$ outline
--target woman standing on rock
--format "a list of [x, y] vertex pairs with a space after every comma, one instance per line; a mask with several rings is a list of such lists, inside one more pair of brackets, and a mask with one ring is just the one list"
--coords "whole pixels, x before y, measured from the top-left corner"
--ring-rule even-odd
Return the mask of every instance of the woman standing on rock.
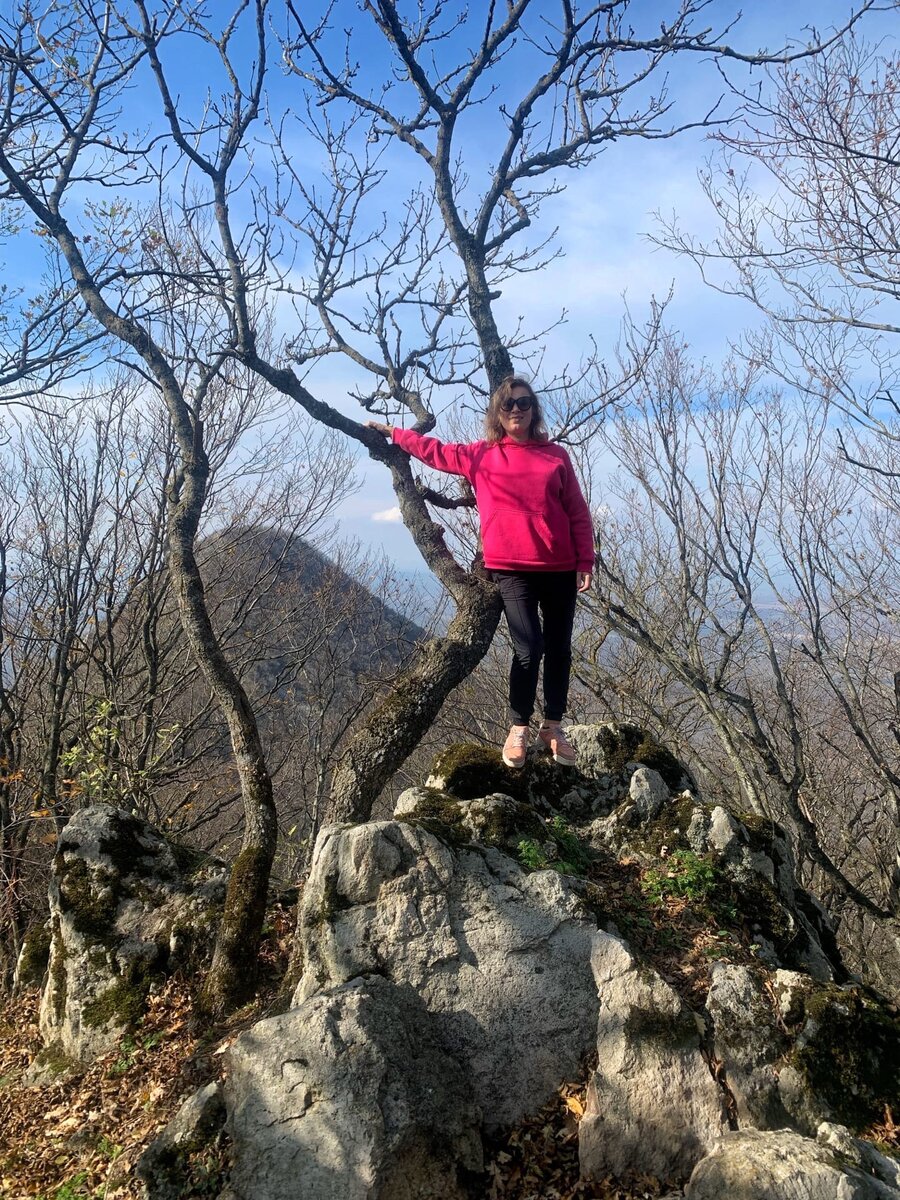
[[499, 585], [514, 651], [509, 681], [509, 701], [512, 724], [502, 750], [503, 761], [510, 767], [524, 767], [530, 722], [534, 709], [540, 663], [544, 659], [544, 710], [537, 736], [560, 765], [576, 765], [576, 755], [560, 725], [567, 701], [571, 660], [571, 642], [577, 593], [590, 589], [594, 560], [592, 518], [565, 449], [549, 442], [538, 397], [525, 379], [510, 375], [493, 393], [485, 416], [485, 440], [466, 444], [449, 444], [415, 432], [372, 421], [366, 425], [387, 436], [408, 453], [435, 469], [464, 476], [473, 486], [480, 519], [484, 563]]

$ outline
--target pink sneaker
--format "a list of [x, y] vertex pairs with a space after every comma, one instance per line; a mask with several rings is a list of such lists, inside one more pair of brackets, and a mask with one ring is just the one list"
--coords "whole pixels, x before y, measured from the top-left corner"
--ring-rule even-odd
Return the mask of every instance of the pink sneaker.
[[545, 721], [541, 725], [537, 735], [538, 742], [549, 749], [555, 762], [565, 766], [577, 766], [577, 755], [575, 749], [568, 741], [559, 723], [549, 723]]
[[525, 763], [529, 734], [528, 726], [513, 725], [510, 729], [501, 752], [504, 764], [512, 768], [518, 769], [523, 767]]

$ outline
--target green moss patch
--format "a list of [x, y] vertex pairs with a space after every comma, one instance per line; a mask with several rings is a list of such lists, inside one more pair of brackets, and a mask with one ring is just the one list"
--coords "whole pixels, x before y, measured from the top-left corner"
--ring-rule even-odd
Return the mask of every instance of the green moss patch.
[[51, 930], [48, 922], [42, 922], [27, 930], [17, 964], [17, 976], [20, 986], [26, 987], [40, 984], [47, 970], [49, 964], [51, 943]]
[[525, 770], [508, 768], [502, 761], [499, 751], [493, 748], [474, 744], [453, 744], [439, 753], [432, 766], [432, 775], [442, 780], [444, 791], [459, 799], [472, 800], [496, 792], [507, 794], [520, 801], [528, 800]]
[[143, 822], [121, 810], [116, 810], [108, 820], [111, 836], [99, 839], [99, 850], [106, 856], [121, 875], [134, 875], [158, 878], [169, 878], [171, 873], [166, 873], [159, 855], [146, 845], [142, 837], [146, 827]]
[[788, 1060], [807, 1080], [814, 1093], [823, 1099], [839, 1122], [856, 1132], [884, 1119], [886, 1109], [900, 1112], [900, 1019], [897, 1008], [870, 989], [860, 986], [844, 988], [833, 985], [817, 988], [802, 998], [804, 1024], [799, 1042]]
[[434, 788], [424, 788], [414, 812], [401, 818], [403, 822], [424, 829], [449, 845], [459, 847], [471, 841], [471, 835], [462, 823], [459, 799], [445, 791]]
[[61, 1076], [72, 1072], [79, 1068], [79, 1064], [67, 1056], [59, 1042], [52, 1042], [38, 1052], [33, 1061], [33, 1066], [53, 1076]]
[[627, 762], [638, 762], [657, 771], [671, 790], [675, 791], [684, 784], [687, 774], [682, 765], [671, 752], [638, 727], [626, 724], [600, 727], [599, 738], [606, 761], [607, 769], [612, 772], [624, 772]]
[[64, 852], [70, 848], [63, 841], [55, 861], [55, 871], [59, 888], [61, 910], [69, 917], [75, 930], [85, 936], [104, 942], [108, 941], [113, 930], [119, 899], [120, 877], [116, 872], [103, 867], [90, 869], [84, 859], [76, 857], [67, 860]]
[[51, 956], [49, 971], [50, 981], [49, 985], [52, 991], [53, 1011], [56, 1023], [60, 1025], [65, 1015], [68, 980], [63, 949], [59, 916], [54, 916], [52, 922], [52, 940], [54, 951]]
[[94, 1028], [112, 1025], [132, 1028], [144, 1017], [147, 995], [158, 974], [153, 965], [142, 960], [129, 965], [127, 972], [100, 995], [85, 1005], [83, 1012], [83, 1020], [86, 1025]]

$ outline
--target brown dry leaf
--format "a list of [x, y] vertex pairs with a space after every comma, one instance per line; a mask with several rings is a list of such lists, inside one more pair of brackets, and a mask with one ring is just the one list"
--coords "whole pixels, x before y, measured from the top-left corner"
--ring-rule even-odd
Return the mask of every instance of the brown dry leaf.
[[584, 1113], [584, 1107], [579, 1098], [575, 1095], [571, 1095], [566, 1098], [566, 1105], [570, 1112], [580, 1119]]

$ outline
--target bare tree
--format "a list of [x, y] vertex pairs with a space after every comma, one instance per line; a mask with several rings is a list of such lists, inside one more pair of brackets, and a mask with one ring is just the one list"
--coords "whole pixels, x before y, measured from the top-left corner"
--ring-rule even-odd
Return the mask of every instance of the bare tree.
[[[607, 512], [600, 517], [596, 610], [600, 640], [627, 641], [659, 672], [654, 698], [663, 713], [689, 699], [705, 743], [713, 735], [748, 808], [786, 824], [795, 835], [802, 867], [838, 914], [849, 905], [892, 930], [896, 924], [896, 883], [883, 855], [873, 854], [877, 831], [897, 830], [899, 790], [889, 725], [897, 635], [889, 613], [898, 586], [891, 548], [897, 536], [896, 514], [872, 508], [851, 467], [828, 447], [828, 419], [821, 409], [765, 395], [754, 371], [733, 372], [719, 381], [689, 363], [683, 343], [672, 337], [648, 374], [647, 387], [631, 413], [601, 434], [618, 465]], [[580, 676], [600, 691], [607, 677], [602, 644], [579, 665]], [[850, 801], [843, 764], [852, 758], [856, 776]]]
[[[129, 187], [128, 171], [144, 158], [146, 146], [133, 151], [121, 138], [115, 102], [146, 54], [146, 47], [129, 36], [113, 4], [84, 0], [63, 12], [52, 8], [38, 18], [30, 4], [19, 7], [2, 29], [3, 143], [0, 159], [6, 198], [21, 205], [52, 242], [70, 276], [82, 306], [104, 332], [140, 362], [167, 407], [180, 457], [170, 490], [169, 541], [170, 567], [185, 631], [222, 708], [229, 727], [245, 805], [244, 846], [232, 869], [226, 905], [204, 998], [210, 1010], [220, 1011], [252, 988], [254, 956], [246, 951], [258, 941], [276, 836], [272, 791], [255, 720], [245, 693], [222, 652], [209, 618], [194, 548], [209, 475], [201, 415], [207, 393], [225, 364], [221, 352], [195, 344], [180, 359], [167, 347], [165, 333], [151, 333], [154, 299], [166, 300], [166, 272], [157, 271], [162, 297], [146, 287], [146, 273], [123, 271], [119, 265], [138, 235], [128, 205], [98, 202], [90, 209], [102, 236], [81, 232], [66, 213], [73, 190], [87, 186]], [[236, 117], [234, 138], [223, 148], [224, 159], [233, 158], [243, 131], [259, 103], [260, 70], [249, 113]], [[190, 16], [171, 8], [164, 22], [166, 30], [189, 28]], [[58, 294], [45, 307], [46, 318], [61, 299]], [[154, 243], [149, 229], [141, 240]]]
[[[445, 637], [431, 640], [348, 745], [331, 787], [334, 816], [362, 818], [433, 719], [446, 697], [484, 655], [500, 611], [496, 594], [477, 566], [466, 570], [447, 550], [439, 514], [466, 501], [417, 484], [405, 455], [308, 389], [306, 372], [328, 354], [340, 353], [360, 369], [358, 398], [365, 412], [409, 416], [421, 432], [433, 428], [439, 388], [491, 390], [537, 342], [530, 331], [503, 334], [494, 311], [500, 289], [548, 261], [552, 235], [530, 235], [546, 203], [561, 189], [564, 170], [585, 167], [610, 141], [626, 136], [660, 139], [717, 119], [710, 113], [678, 121], [662, 77], [674, 53], [761, 63], [774, 56], [742, 53], [721, 41], [726, 32], [698, 26], [705, 3], [682, 2], [663, 26], [641, 35], [630, 27], [635, 14], [628, 0], [579, 8], [564, 2], [554, 23], [526, 0], [482, 15], [445, 13], [441, 5], [425, 6], [408, 18], [395, 3], [386, 0], [364, 6], [382, 56], [372, 69], [389, 83], [369, 91], [361, 82], [352, 41], [346, 48], [334, 27], [334, 4], [311, 16], [289, 3], [281, 49], [298, 84], [303, 138], [318, 141], [324, 166], [320, 177], [296, 165], [282, 118], [272, 118], [278, 171], [274, 192], [257, 191], [255, 228], [235, 226], [226, 161], [214, 153], [218, 117], [188, 114], [175, 100], [156, 23], [143, 4], [141, 32], [175, 145], [202, 177], [219, 228], [221, 297], [228, 306], [240, 359], [317, 419], [357, 442], [389, 468], [401, 512], [423, 556], [453, 599], [456, 613]], [[573, 374], [591, 382], [591, 399], [568, 411], [562, 423], [569, 435], [593, 423], [611, 400], [635, 384], [647, 354], [647, 338], [638, 344], [623, 378], [610, 379], [595, 355]], [[296, 300], [300, 326], [277, 354], [267, 353], [257, 334], [258, 315], [273, 274]], [[230, 24], [219, 34], [202, 27], [229, 83], [228, 112], [247, 114]], [[379, 183], [404, 152], [422, 173], [403, 204], [378, 202]], [[492, 162], [467, 152], [466, 127], [474, 110], [491, 113]], [[314, 264], [310, 277], [297, 283], [293, 257], [278, 254], [286, 226], [309, 246]], [[527, 52], [528, 69], [510, 88], [505, 77], [508, 55]], [[256, 25], [257, 62], [264, 61], [264, 1], [251, 8]], [[444, 44], [466, 47], [456, 60], [441, 55]], [[816, 50], [806, 49], [773, 57], [783, 62]]]
[[[422, 431], [434, 426], [437, 388], [491, 390], [533, 343], [500, 330], [494, 306], [500, 289], [546, 262], [551, 234], [532, 231], [568, 170], [586, 167], [606, 145], [629, 135], [655, 140], [719, 119], [710, 112], [678, 118], [664, 78], [673, 55], [748, 62], [791, 61], [819, 51], [744, 54], [726, 43], [728, 32], [703, 26], [707, 0], [680, 0], [669, 19], [643, 33], [630, 0], [577, 7], [564, 0], [554, 22], [527, 0], [483, 15], [448, 16], [437, 3], [406, 18], [390, 0], [365, 6], [384, 53], [379, 77], [395, 81], [370, 93], [331, 32], [332, 5], [312, 21], [288, 4], [282, 49], [325, 159], [324, 182], [309, 182], [282, 152], [273, 190], [251, 178], [268, 55], [267, 0], [243, 0], [224, 18], [211, 19], [201, 5], [79, 0], [65, 10], [17, 5], [0, 32], [3, 197], [34, 222], [50, 251], [48, 277], [55, 282], [29, 321], [48, 331], [74, 288], [79, 307], [71, 340], [98, 335], [144, 377], [166, 405], [177, 451], [168, 518], [171, 572], [184, 628], [228, 721], [245, 807], [244, 846], [235, 864], [207, 996], [209, 1007], [219, 1009], [251, 981], [243, 964], [257, 937], [277, 829], [270, 780], [251, 705], [210, 624], [194, 547], [211, 470], [203, 423], [211, 390], [248, 370], [387, 466], [406, 522], [428, 564], [452, 596], [456, 610], [445, 637], [431, 639], [349, 741], [330, 787], [334, 815], [360, 819], [433, 719], [446, 697], [484, 655], [499, 618], [499, 598], [477, 564], [466, 569], [447, 551], [442, 523], [428, 510], [458, 503], [418, 484], [406, 456], [307, 387], [306, 369], [335, 347], [360, 368], [363, 411], [408, 414]], [[307, 320], [282, 346], [273, 337], [270, 299], [273, 278], [294, 286], [278, 242], [292, 227], [308, 240], [315, 260], [310, 280], [295, 289], [319, 324], [313, 333]], [[410, 152], [425, 175], [402, 206], [381, 202], [383, 230], [366, 225], [380, 166], [360, 148], [384, 142], [389, 154]], [[611, 379], [594, 358], [570, 374], [589, 380], [594, 395], [563, 422], [571, 434], [584, 429], [640, 377], [647, 350], [643, 341], [622, 379]], [[187, 46], [203, 56], [222, 82], [195, 111], [174, 93], [166, 64], [170, 50]], [[136, 141], [121, 110], [149, 71], [159, 93], [162, 122]], [[492, 109], [492, 163], [465, 152], [469, 116]], [[507, 67], [514, 48], [529, 65], [509, 82]], [[112, 197], [80, 207], [79, 196], [103, 189]], [[457, 61], [441, 61], [442, 46], [463, 45]], [[180, 190], [173, 187], [173, 158], [184, 172]], [[353, 308], [362, 289], [371, 309]], [[285, 149], [276, 118], [275, 147]]]

